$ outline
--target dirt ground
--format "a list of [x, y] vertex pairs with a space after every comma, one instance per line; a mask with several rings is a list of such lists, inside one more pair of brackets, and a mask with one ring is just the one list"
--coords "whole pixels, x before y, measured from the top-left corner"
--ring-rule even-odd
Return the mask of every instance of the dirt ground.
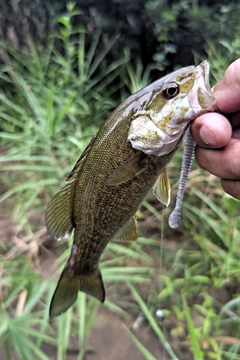
[[[145, 360], [145, 358], [128, 337], [125, 331], [124, 323], [118, 316], [111, 314], [105, 310], [101, 310], [97, 316], [96, 323], [91, 332], [88, 342], [88, 350], [84, 359], [87, 360]], [[149, 349], [150, 352], [155, 356], [156, 360], [166, 360], [170, 359], [162, 348], [159, 341], [149, 327], [144, 326], [135, 334], [142, 344]], [[42, 350], [49, 356], [49, 360], [53, 360], [57, 359], [56, 348], [52, 346], [44, 344]], [[76, 348], [70, 348], [67, 356], [67, 360], [76, 360], [80, 350]], [[0, 349], [0, 360], [7, 360], [2, 349]], [[11, 360], [19, 360], [19, 357], [12, 357]]]
[[[103, 360], [107, 359], [112, 360], [117, 360], [130, 359], [143, 360], [145, 359], [133, 343], [126, 334], [122, 321], [117, 316], [101, 311], [91, 334], [89, 341], [89, 347], [95, 350], [92, 355], [87, 356], [87, 360]], [[163, 359], [160, 343], [150, 329], [144, 327], [135, 334], [144, 346], [146, 346], [157, 359]]]
[[[104, 310], [101, 310], [97, 316], [96, 323], [92, 330], [88, 343], [88, 352], [84, 360], [122, 360], [127, 359], [140, 360], [144, 360], [144, 357], [128, 337], [125, 331], [123, 322], [119, 317]], [[169, 358], [163, 356], [160, 343], [150, 329], [144, 327], [136, 334], [142, 344], [146, 346], [157, 359], [167, 360]], [[70, 360], [74, 360], [77, 358], [73, 355], [69, 354], [68, 359]], [[54, 357], [50, 358], [54, 360]]]

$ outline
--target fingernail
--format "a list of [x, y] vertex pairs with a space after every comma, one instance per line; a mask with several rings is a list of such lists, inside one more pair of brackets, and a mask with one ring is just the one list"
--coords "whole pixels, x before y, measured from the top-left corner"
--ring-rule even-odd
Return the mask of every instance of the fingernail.
[[215, 136], [211, 133], [213, 132], [211, 132], [204, 126], [203, 125], [200, 129], [200, 135], [202, 140], [208, 145], [216, 145], [216, 143]]

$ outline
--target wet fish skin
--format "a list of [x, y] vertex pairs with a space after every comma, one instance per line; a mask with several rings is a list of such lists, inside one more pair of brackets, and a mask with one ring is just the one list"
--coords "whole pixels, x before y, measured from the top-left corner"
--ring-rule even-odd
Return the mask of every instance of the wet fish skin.
[[[190, 122], [201, 113], [213, 110], [210, 90], [208, 94], [209, 105], [204, 109], [203, 92], [199, 95], [196, 87], [194, 102], [203, 103], [194, 111], [189, 111], [187, 98], [196, 83], [196, 68], [192, 66], [177, 71], [157, 81], [133, 95], [116, 108], [106, 121], [80, 157], [67, 179], [68, 183], [55, 195], [48, 205], [46, 213], [46, 224], [49, 234], [57, 239], [70, 235], [74, 227], [74, 237], [71, 255], [61, 275], [50, 306], [50, 316], [57, 316], [66, 311], [77, 299], [78, 291], [83, 291], [97, 298], [103, 302], [105, 298], [105, 291], [99, 267], [100, 256], [111, 239], [129, 241], [137, 240], [137, 230], [134, 215], [144, 199], [156, 183], [155, 194], [163, 202], [167, 204], [169, 196], [169, 186], [165, 169], [180, 145], [183, 136]], [[162, 91], [168, 86], [175, 86], [176, 82], [180, 93], [170, 99], [166, 99]], [[162, 140], [164, 131], [168, 133], [166, 138], [171, 138], [171, 131], [174, 139], [170, 145]], [[163, 113], [162, 122], [159, 114]], [[176, 112], [180, 113], [176, 119]], [[142, 127], [146, 130], [144, 135]]]

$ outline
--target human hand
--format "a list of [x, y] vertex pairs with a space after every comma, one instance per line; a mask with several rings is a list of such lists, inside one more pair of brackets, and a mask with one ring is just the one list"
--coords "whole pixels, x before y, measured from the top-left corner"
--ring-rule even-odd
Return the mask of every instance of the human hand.
[[191, 132], [193, 137], [197, 144], [195, 154], [196, 160], [200, 167], [219, 177], [223, 190], [235, 198], [240, 199], [240, 58], [229, 66], [221, 80], [215, 86], [213, 92], [217, 102], [217, 107], [220, 113], [208, 113], [197, 118], [191, 125]]

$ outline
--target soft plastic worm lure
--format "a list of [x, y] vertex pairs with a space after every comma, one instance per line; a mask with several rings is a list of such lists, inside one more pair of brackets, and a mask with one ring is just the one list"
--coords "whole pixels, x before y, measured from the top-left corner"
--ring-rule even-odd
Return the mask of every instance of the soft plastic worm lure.
[[196, 144], [191, 135], [190, 131], [190, 127], [189, 127], [186, 132], [185, 137], [185, 141], [183, 154], [182, 165], [181, 169], [179, 185], [178, 190], [176, 201], [176, 204], [174, 209], [170, 215], [169, 220], [168, 222], [170, 227], [176, 229], [174, 228], [180, 227], [179, 226], [181, 219], [182, 204], [185, 190], [188, 178], [189, 172], [190, 172], [194, 156], [194, 152]]

